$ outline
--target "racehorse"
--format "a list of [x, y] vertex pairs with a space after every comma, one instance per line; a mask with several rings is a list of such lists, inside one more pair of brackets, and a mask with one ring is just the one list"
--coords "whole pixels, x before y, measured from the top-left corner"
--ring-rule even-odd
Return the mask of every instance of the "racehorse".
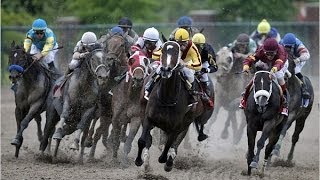
[[140, 104], [140, 93], [143, 86], [144, 79], [150, 72], [148, 65], [150, 64], [150, 60], [140, 51], [136, 51], [128, 60], [128, 70], [126, 74], [126, 78], [121, 80], [121, 82], [112, 89], [113, 94], [112, 97], [112, 134], [113, 140], [112, 140], [114, 148], [113, 155], [115, 159], [117, 156], [117, 151], [119, 147], [120, 143], [120, 135], [121, 127], [126, 125], [130, 122], [130, 131], [123, 148], [124, 156], [122, 160], [123, 165], [128, 165], [128, 155], [131, 150], [132, 145], [131, 145], [137, 132], [139, 129], [143, 115], [141, 112], [141, 108], [144, 108]]
[[[246, 117], [247, 125], [248, 149], [247, 159], [248, 169], [248, 175], [251, 175], [251, 168], [258, 168], [259, 157], [261, 149], [263, 148], [266, 140], [269, 139], [269, 142], [266, 148], [264, 157], [265, 161], [263, 165], [262, 172], [263, 173], [267, 162], [272, 150], [278, 139], [282, 128], [288, 118], [280, 113], [281, 103], [281, 93], [280, 87], [277, 83], [272, 80], [272, 75], [267, 71], [257, 71], [254, 76], [253, 83], [253, 89], [250, 93], [247, 103], [248, 103], [247, 107], [244, 111]], [[261, 136], [257, 143], [257, 150], [255, 155], [254, 153], [255, 141], [257, 133], [257, 131], [262, 131]]]
[[244, 115], [241, 111], [240, 119], [240, 124], [238, 129], [238, 124], [237, 120], [236, 113], [239, 109], [238, 107], [240, 100], [240, 96], [245, 86], [246, 82], [250, 80], [238, 72], [242, 72], [242, 63], [243, 59], [234, 59], [233, 55], [230, 49], [226, 47], [222, 47], [217, 53], [216, 61], [219, 68], [217, 72], [214, 73], [214, 77], [216, 77], [215, 91], [215, 110], [211, 121], [209, 121], [209, 128], [216, 121], [218, 114], [222, 107], [228, 111], [225, 123], [225, 126], [221, 134], [221, 138], [224, 139], [228, 138], [228, 130], [230, 123], [233, 131], [233, 143], [236, 144], [240, 141], [246, 124]]
[[138, 166], [141, 166], [144, 162], [141, 156], [142, 152], [145, 147], [148, 155], [148, 150], [151, 146], [152, 142], [152, 138], [150, 132], [154, 126], [159, 128], [165, 132], [167, 136], [167, 140], [163, 151], [161, 155], [158, 159], [159, 163], [166, 163], [164, 169], [167, 171], [171, 171], [173, 166], [173, 162], [176, 155], [176, 149], [173, 148], [175, 142], [178, 138], [180, 136], [184, 137], [187, 131], [189, 126], [193, 121], [192, 113], [188, 104], [189, 93], [185, 86], [183, 79], [181, 70], [183, 66], [179, 64], [180, 56], [180, 47], [178, 43], [172, 41], [168, 41], [163, 44], [160, 68], [160, 75], [161, 77], [158, 83], [156, 83], [149, 97], [149, 100], [146, 105], [145, 112], [145, 117], [142, 123], [143, 128], [141, 136], [138, 141], [138, 154], [134, 163]]
[[[253, 83], [253, 87], [248, 98], [247, 103], [247, 107], [244, 111], [246, 117], [247, 125], [248, 150], [247, 155], [248, 175], [251, 175], [251, 168], [258, 168], [259, 157], [261, 149], [263, 148], [266, 140], [269, 139], [269, 141], [266, 147], [264, 160], [265, 159], [262, 170], [262, 175], [264, 172], [264, 170], [271, 152], [279, 137], [281, 130], [284, 125], [286, 121], [286, 116], [280, 114], [281, 100], [281, 93], [280, 87], [277, 83], [272, 80], [270, 72], [266, 71], [257, 71], [254, 76]], [[255, 142], [257, 131], [262, 131], [261, 136], [257, 143], [257, 149], [256, 154], [254, 154]]]
[[25, 52], [23, 45], [16, 45], [14, 40], [11, 45], [11, 49], [9, 55], [9, 67], [10, 75], [9, 77], [12, 82], [16, 84], [16, 90], [14, 90], [16, 108], [15, 109], [15, 114], [17, 125], [17, 133], [11, 144], [16, 146], [15, 157], [18, 157], [20, 148], [23, 142], [23, 131], [27, 128], [29, 123], [32, 119], [36, 119], [38, 130], [38, 138], [40, 142], [42, 140], [41, 119], [40, 114], [46, 110], [46, 102], [50, 99], [49, 95], [49, 91], [51, 86], [51, 78], [49, 74], [45, 68], [41, 66], [39, 62], [32, 59], [31, 55]]
[[[84, 131], [81, 141], [81, 149], [79, 159], [80, 163], [82, 161], [84, 150], [84, 142], [90, 122], [94, 116], [97, 109], [98, 104], [99, 92], [104, 91], [103, 86], [107, 81], [110, 68], [113, 62], [107, 63], [104, 57], [103, 49], [94, 49], [86, 59], [82, 60], [79, 68], [76, 68], [64, 84], [62, 96], [54, 98], [54, 104], [56, 112], [60, 115], [60, 120], [52, 139], [56, 139], [57, 143], [54, 154], [54, 157], [56, 157], [60, 142], [63, 137], [72, 133], [75, 131], [75, 135], [74, 142], [70, 148], [78, 150], [79, 148], [80, 134]], [[56, 122], [50, 123], [53, 127]]]
[[299, 139], [299, 135], [302, 131], [304, 127], [307, 118], [311, 112], [314, 100], [314, 94], [313, 87], [310, 80], [307, 76], [304, 76], [306, 84], [307, 90], [311, 97], [308, 104], [306, 105], [302, 97], [301, 84], [300, 80], [295, 74], [295, 64], [292, 58], [288, 57], [289, 64], [288, 71], [290, 72], [287, 81], [288, 90], [290, 95], [289, 106], [289, 115], [287, 123], [284, 126], [279, 139], [272, 153], [273, 155], [280, 156], [280, 150], [283, 138], [285, 137], [287, 131], [295, 120], [295, 128], [294, 132], [292, 136], [292, 142], [290, 150], [287, 159], [288, 162], [292, 162], [295, 146]]
[[[107, 63], [111, 63], [110, 70], [107, 83], [104, 86], [105, 91], [100, 92], [99, 97], [100, 125], [94, 134], [93, 141], [89, 156], [90, 160], [94, 158], [95, 151], [97, 143], [103, 135], [103, 144], [107, 149], [108, 143], [107, 143], [109, 132], [108, 130], [111, 123], [112, 123], [111, 119], [112, 115], [112, 108], [111, 106], [112, 96], [110, 96], [111, 91], [110, 90], [117, 85], [118, 81], [114, 80], [125, 74], [127, 67], [127, 62], [126, 41], [124, 37], [118, 34], [111, 36], [107, 39], [106, 43], [106, 47], [104, 48], [105, 58]], [[91, 126], [89, 134], [93, 134], [95, 124], [93, 123]], [[114, 150], [114, 154], [117, 153], [118, 147], [117, 150]], [[111, 139], [115, 136], [111, 135], [110, 137]], [[89, 141], [93, 137], [88, 137]], [[115, 148], [115, 145], [111, 146]]]

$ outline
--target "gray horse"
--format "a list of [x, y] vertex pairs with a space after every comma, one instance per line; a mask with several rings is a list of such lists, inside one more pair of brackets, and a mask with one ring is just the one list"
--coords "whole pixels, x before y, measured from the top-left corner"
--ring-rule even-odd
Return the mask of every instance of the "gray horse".
[[228, 138], [228, 130], [230, 123], [233, 131], [233, 143], [236, 144], [240, 141], [246, 124], [244, 115], [241, 111], [240, 122], [239, 128], [237, 120], [236, 113], [239, 109], [238, 106], [240, 101], [240, 97], [243, 90], [246, 84], [250, 80], [250, 78], [238, 73], [242, 71], [242, 63], [243, 59], [234, 59], [231, 50], [226, 47], [222, 47], [217, 53], [217, 58], [216, 62], [219, 69], [214, 75], [216, 79], [215, 90], [215, 110], [211, 121], [209, 121], [209, 130], [211, 125], [216, 121], [218, 114], [222, 107], [228, 111], [224, 128], [220, 137], [224, 139]]
[[[75, 137], [74, 142], [71, 146], [72, 149], [79, 149], [80, 136], [82, 132], [88, 130], [90, 122], [93, 118], [97, 109], [99, 94], [104, 91], [103, 86], [107, 81], [109, 73], [109, 69], [112, 63], [113, 62], [107, 63], [104, 57], [103, 49], [97, 49], [91, 52], [91, 56], [82, 61], [80, 67], [74, 70], [64, 85], [62, 96], [55, 98], [53, 104], [57, 113], [60, 115], [60, 119], [53, 137], [57, 142], [56, 148], [53, 156], [56, 157], [60, 142], [63, 137], [72, 133], [75, 132]], [[81, 141], [81, 149], [79, 159], [81, 163], [83, 159], [84, 147], [84, 140], [88, 132], [84, 132]], [[53, 126], [56, 123], [52, 123]]]
[[12, 140], [11, 144], [16, 146], [15, 157], [18, 157], [20, 148], [23, 142], [23, 131], [27, 128], [29, 123], [32, 119], [36, 119], [38, 130], [38, 138], [40, 142], [42, 140], [41, 119], [40, 114], [45, 111], [47, 107], [47, 102], [49, 105], [52, 100], [52, 96], [49, 95], [50, 88], [52, 85], [53, 80], [49, 72], [46, 68], [42, 67], [38, 61], [33, 61], [31, 55], [24, 51], [23, 45], [17, 45], [13, 41], [11, 45], [11, 50], [9, 54], [9, 67], [10, 75], [9, 77], [12, 82], [16, 84], [16, 88], [14, 91], [16, 108], [15, 109], [15, 113], [17, 125], [17, 132], [16, 137]]

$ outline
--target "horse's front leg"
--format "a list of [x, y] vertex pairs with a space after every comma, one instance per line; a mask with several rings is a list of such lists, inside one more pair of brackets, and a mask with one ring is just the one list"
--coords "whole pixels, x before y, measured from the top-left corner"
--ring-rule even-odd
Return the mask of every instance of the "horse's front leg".
[[250, 177], [251, 173], [251, 167], [250, 165], [254, 156], [255, 139], [256, 137], [257, 131], [255, 127], [253, 126], [255, 125], [248, 124], [247, 129], [248, 148], [248, 151], [246, 156], [247, 160], [248, 171], [247, 173]]
[[167, 161], [167, 157], [169, 149], [173, 144], [177, 137], [177, 134], [175, 133], [170, 133], [172, 134], [167, 134], [167, 141], [165, 145], [164, 149], [158, 160], [159, 163], [166, 163]]
[[93, 116], [97, 108], [95, 107], [97, 106], [93, 106], [85, 111], [81, 118], [81, 120], [77, 125], [77, 129], [75, 133], [74, 141], [71, 145], [70, 148], [75, 150], [79, 150], [79, 146], [80, 138], [81, 134], [86, 127], [90, 125], [90, 123], [93, 118]]
[[57, 140], [60, 139], [60, 140], [64, 137], [65, 133], [63, 129], [66, 119], [69, 117], [70, 105], [70, 97], [67, 95], [66, 94], [63, 104], [62, 113], [60, 115], [60, 119], [57, 125], [57, 127], [54, 133], [52, 138]]
[[38, 114], [38, 116], [37, 114], [35, 118], [34, 118], [37, 124], [37, 132], [38, 140], [41, 142], [43, 138], [43, 133], [41, 127], [41, 121], [42, 119], [40, 114]]
[[20, 147], [21, 147], [23, 140], [23, 131], [28, 127], [29, 123], [34, 117], [37, 114], [35, 113], [39, 113], [39, 110], [43, 103], [42, 101], [35, 102], [37, 103], [32, 104], [27, 114], [23, 119], [21, 122], [20, 127], [16, 136], [12, 141], [11, 144], [16, 146], [16, 150], [15, 157], [18, 157]]
[[141, 157], [143, 149], [147, 146], [146, 145], [147, 135], [150, 134], [151, 126], [151, 125], [148, 118], [147, 117], [144, 121], [143, 125], [143, 129], [140, 137], [138, 141], [138, 152], [137, 156], [135, 160], [135, 164], [138, 166], [141, 166], [143, 163], [142, 157]]

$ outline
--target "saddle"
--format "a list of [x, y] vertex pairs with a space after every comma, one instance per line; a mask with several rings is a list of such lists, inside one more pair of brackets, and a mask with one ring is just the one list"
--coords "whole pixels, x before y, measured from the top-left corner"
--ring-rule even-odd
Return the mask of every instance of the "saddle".
[[53, 91], [53, 97], [61, 97], [62, 95], [63, 88], [65, 84], [70, 77], [73, 73], [73, 72], [69, 73], [68, 75], [60, 77], [61, 78], [57, 79], [56, 83], [54, 84]]

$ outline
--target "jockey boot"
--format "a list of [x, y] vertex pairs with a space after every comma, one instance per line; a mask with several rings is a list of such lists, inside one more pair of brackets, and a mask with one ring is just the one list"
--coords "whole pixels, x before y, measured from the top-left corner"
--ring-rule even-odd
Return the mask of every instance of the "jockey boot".
[[145, 93], [144, 98], [147, 100], [149, 100], [149, 95], [151, 92], [156, 82], [159, 80], [160, 76], [159, 74], [155, 73], [153, 75], [146, 84], [145, 87]]
[[286, 115], [284, 116], [288, 116], [288, 112], [289, 104], [288, 100], [289, 102], [288, 91], [286, 89], [286, 85], [284, 84], [285, 85], [280, 85], [282, 89], [283, 93], [283, 98], [282, 109], [281, 114]]
[[213, 101], [210, 95], [211, 95], [211, 91], [209, 86], [210, 84], [210, 82], [208, 81], [206, 82], [201, 82], [202, 87], [204, 91], [204, 95], [202, 96], [202, 100], [207, 103], [208, 106], [212, 108], [214, 105]]
[[302, 83], [301, 82], [302, 97], [304, 99], [310, 99], [310, 94], [307, 90], [305, 79], [301, 73], [299, 73], [295, 75], [300, 79]]
[[240, 102], [239, 108], [244, 109], [245, 109], [247, 105], [246, 102], [247, 104], [247, 99], [249, 95], [253, 82], [253, 78], [245, 88], [245, 91], [241, 94], [242, 96], [242, 98]]

